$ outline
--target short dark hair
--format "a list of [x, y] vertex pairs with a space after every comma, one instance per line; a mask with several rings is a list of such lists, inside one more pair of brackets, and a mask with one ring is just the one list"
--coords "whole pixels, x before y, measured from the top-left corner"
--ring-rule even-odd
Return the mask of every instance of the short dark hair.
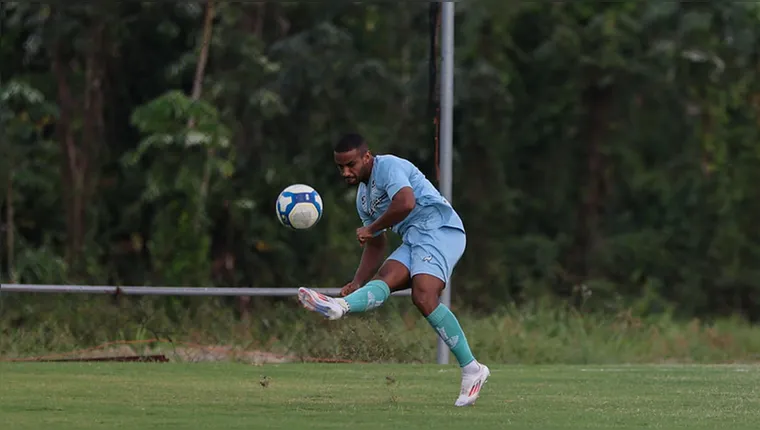
[[356, 133], [348, 133], [343, 135], [337, 143], [334, 148], [334, 152], [341, 153], [347, 152], [355, 149], [366, 148], [366, 143], [364, 139], [360, 134]]

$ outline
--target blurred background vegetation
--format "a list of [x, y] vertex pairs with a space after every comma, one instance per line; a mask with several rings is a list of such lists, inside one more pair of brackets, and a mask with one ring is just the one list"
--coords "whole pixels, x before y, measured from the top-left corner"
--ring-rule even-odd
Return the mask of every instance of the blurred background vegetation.
[[[352, 233], [359, 223], [353, 204], [354, 192], [339, 180], [330, 149], [341, 132], [356, 130], [366, 136], [374, 152], [390, 152], [412, 160], [437, 184], [433, 115], [430, 109], [431, 6], [423, 2], [223, 2], [213, 0], [177, 2], [0, 2], [0, 265], [2, 282], [180, 286], [340, 287], [352, 276], [361, 252]], [[475, 0], [456, 4], [454, 203], [468, 229], [468, 248], [453, 277], [453, 300], [459, 310], [488, 318], [508, 307], [524, 311], [537, 303], [602, 315], [672, 316], [677, 319], [737, 318], [752, 322], [760, 318], [760, 183], [760, 79], [760, 6], [754, 2], [598, 1], [551, 2]], [[281, 227], [273, 213], [277, 192], [293, 182], [313, 185], [325, 200], [325, 216], [312, 231], [293, 232]], [[65, 303], [70, 313], [96, 298], [5, 296], [0, 299], [5, 333], [38, 329], [48, 302]], [[201, 302], [246, 320], [257, 306], [284, 300], [236, 298]], [[151, 302], [163, 309], [188, 310], [199, 300], [168, 298]], [[109, 314], [115, 304], [99, 299]]]

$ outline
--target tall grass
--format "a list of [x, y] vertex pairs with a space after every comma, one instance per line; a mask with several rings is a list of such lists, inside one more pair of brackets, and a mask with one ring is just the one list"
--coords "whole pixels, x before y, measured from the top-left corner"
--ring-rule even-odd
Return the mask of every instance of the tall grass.
[[[435, 358], [436, 336], [426, 321], [405, 298], [393, 299], [385, 306], [370, 313], [352, 315], [340, 321], [326, 321], [298, 307], [293, 300], [266, 301], [253, 309], [247, 321], [239, 317], [228, 299], [190, 298], [123, 297], [118, 299], [96, 296], [5, 296], [0, 299], [0, 357], [13, 358], [65, 352], [113, 341], [159, 338], [210, 345], [233, 345], [245, 350], [259, 350], [302, 357], [391, 362], [430, 362]], [[653, 363], [660, 362], [701, 363], [746, 362], [760, 359], [760, 328], [735, 317], [713, 321], [677, 320], [667, 313], [643, 316], [627, 311], [614, 314], [582, 313], [554, 304], [536, 304], [519, 308], [507, 307], [488, 315], [479, 315], [454, 308], [475, 355], [483, 362], [538, 364], [560, 363], [575, 364]]]

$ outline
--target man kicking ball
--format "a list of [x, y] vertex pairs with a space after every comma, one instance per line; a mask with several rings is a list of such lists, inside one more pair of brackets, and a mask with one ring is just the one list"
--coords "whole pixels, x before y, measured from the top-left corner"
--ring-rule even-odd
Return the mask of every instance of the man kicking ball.
[[[408, 288], [411, 280], [412, 301], [454, 354], [462, 370], [461, 390], [454, 406], [466, 406], [474, 404], [490, 373], [489, 368], [475, 360], [457, 318], [447, 307], [439, 302], [439, 298], [466, 246], [466, 235], [462, 221], [450, 204], [410, 161], [391, 155], [373, 155], [359, 134], [347, 134], [340, 139], [334, 149], [334, 159], [344, 180], [351, 185], [358, 184], [356, 206], [363, 225], [356, 230], [357, 239], [364, 248], [359, 266], [352, 281], [343, 287], [340, 298], [328, 297], [310, 289], [300, 287], [298, 297], [305, 308], [319, 313], [332, 321], [351, 313], [365, 312], [382, 305], [389, 297], [391, 292]], [[385, 255], [386, 241], [385, 231], [389, 228], [400, 235], [404, 242], [385, 261], [375, 274]]]

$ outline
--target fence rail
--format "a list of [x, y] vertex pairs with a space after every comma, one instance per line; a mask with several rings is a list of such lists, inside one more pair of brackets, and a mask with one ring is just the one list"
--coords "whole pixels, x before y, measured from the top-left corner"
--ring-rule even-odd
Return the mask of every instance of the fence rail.
[[[232, 287], [209, 288], [195, 287], [134, 286], [110, 286], [88, 285], [55, 285], [33, 284], [0, 284], [0, 293], [36, 293], [83, 294], [139, 295], [204, 296], [258, 296], [262, 297], [287, 296], [296, 296], [298, 288], [254, 288]], [[341, 288], [314, 288], [314, 290], [326, 295], [337, 296]], [[411, 295], [411, 289], [394, 292], [392, 296], [407, 296]]]

